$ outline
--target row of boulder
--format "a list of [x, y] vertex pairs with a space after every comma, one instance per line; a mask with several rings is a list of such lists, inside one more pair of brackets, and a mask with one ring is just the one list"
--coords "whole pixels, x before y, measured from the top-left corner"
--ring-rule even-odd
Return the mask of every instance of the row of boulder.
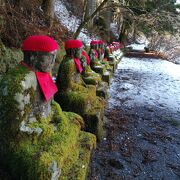
[[0, 168], [8, 174], [13, 179], [24, 179], [43, 180], [50, 179], [54, 180], [59, 179], [73, 179], [84, 180], [87, 176], [91, 154], [92, 150], [96, 147], [96, 140], [100, 141], [104, 137], [105, 133], [103, 128], [104, 122], [104, 111], [105, 103], [108, 97], [108, 87], [113, 74], [122, 56], [121, 48], [123, 48], [122, 44], [115, 42], [111, 45], [107, 46], [102, 40], [93, 40], [88, 51], [86, 45], [79, 40], [67, 40], [65, 44], [66, 54], [60, 64], [55, 83], [51, 75], [55, 61], [58, 48], [57, 42], [53, 39], [47, 36], [30, 36], [22, 42], [22, 49], [24, 57], [22, 61], [14, 68], [4, 75], [0, 82], [0, 159]]

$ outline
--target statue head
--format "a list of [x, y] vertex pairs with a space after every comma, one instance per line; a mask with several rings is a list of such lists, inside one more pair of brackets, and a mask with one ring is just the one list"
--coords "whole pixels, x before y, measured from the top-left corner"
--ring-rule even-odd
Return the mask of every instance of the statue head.
[[58, 47], [58, 46], [57, 42], [53, 39], [47, 36], [39, 36], [33, 35], [35, 36], [30, 36], [26, 39], [23, 41], [22, 48], [24, 55], [24, 59], [23, 61], [35, 71], [46, 72], [50, 72], [52, 69], [55, 62], [56, 55]]
[[101, 40], [98, 41], [99, 47], [101, 50], [103, 47], [103, 41]]
[[92, 40], [90, 44], [92, 49], [98, 50], [99, 46], [99, 40], [93, 40], [93, 42]]
[[79, 60], [82, 56], [82, 52], [83, 44], [80, 40], [76, 40], [72, 39], [71, 40], [67, 40], [65, 44], [66, 54], [71, 57], [74, 58], [78, 58]]

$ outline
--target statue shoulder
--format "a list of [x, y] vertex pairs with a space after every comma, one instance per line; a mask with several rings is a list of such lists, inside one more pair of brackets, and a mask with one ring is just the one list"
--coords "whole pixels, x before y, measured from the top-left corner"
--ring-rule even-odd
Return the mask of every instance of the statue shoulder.
[[59, 68], [60, 72], [64, 73], [68, 73], [70, 71], [74, 71], [75, 67], [75, 64], [73, 58], [67, 56], [66, 55], [63, 59]]

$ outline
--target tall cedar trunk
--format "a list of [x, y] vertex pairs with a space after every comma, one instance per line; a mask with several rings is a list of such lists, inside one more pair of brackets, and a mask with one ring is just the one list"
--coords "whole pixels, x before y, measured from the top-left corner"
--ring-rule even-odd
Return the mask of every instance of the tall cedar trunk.
[[119, 41], [121, 42], [125, 42], [126, 32], [126, 30], [125, 23], [123, 22], [121, 30], [119, 36]]
[[83, 16], [82, 21], [84, 21], [86, 19], [87, 15], [88, 8], [87, 4], [88, 4], [87, 0], [85, 0], [84, 3], [83, 12]]
[[84, 19], [84, 21], [82, 21], [75, 33], [74, 32], [73, 38], [76, 39], [80, 33], [82, 29], [87, 23], [87, 22], [93, 18], [101, 9], [109, 0], [104, 0], [97, 8], [92, 14]]
[[42, 9], [43, 9], [46, 20], [47, 25], [51, 27], [53, 23], [54, 13], [54, 6], [55, 0], [43, 0], [42, 5]]

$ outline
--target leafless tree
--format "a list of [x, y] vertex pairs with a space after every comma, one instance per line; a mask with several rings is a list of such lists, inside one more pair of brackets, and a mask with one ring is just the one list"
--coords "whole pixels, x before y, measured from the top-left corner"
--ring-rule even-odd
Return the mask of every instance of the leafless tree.
[[93, 18], [94, 18], [94, 17], [106, 4], [109, 0], [103, 0], [102, 2], [95, 10], [91, 15], [87, 16], [87, 7], [88, 9], [87, 4], [87, 0], [85, 0], [84, 5], [84, 9], [85, 11], [83, 16], [84, 18], [77, 29], [73, 36], [73, 38], [74, 38], [76, 39], [80, 33], [83, 27]]

